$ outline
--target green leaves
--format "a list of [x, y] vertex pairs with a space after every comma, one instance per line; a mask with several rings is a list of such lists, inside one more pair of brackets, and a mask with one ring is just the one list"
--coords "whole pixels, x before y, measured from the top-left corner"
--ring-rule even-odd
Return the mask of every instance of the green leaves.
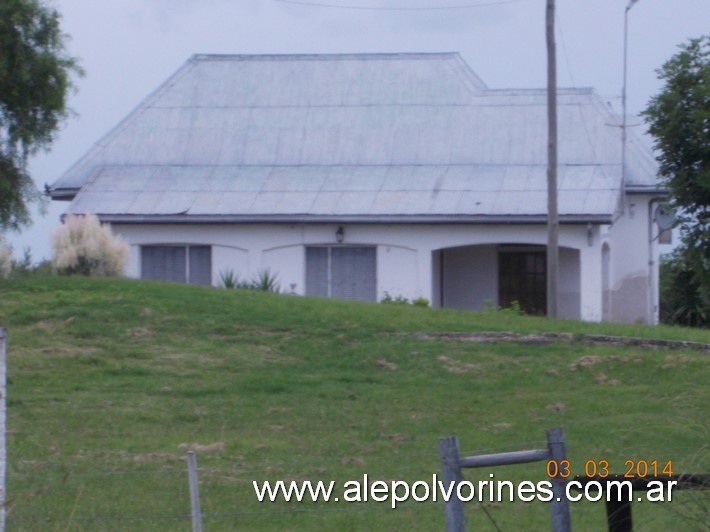
[[681, 51], [664, 65], [657, 73], [667, 83], [661, 93], [652, 99], [644, 114], [649, 127], [649, 131], [655, 138], [655, 147], [659, 152], [660, 173], [672, 191], [674, 203], [689, 215], [706, 212], [710, 204], [710, 36], [704, 36], [681, 47]]
[[84, 74], [75, 59], [66, 54], [64, 43], [65, 35], [61, 33], [57, 11], [47, 6], [40, 0], [4, 0], [0, 5], [0, 193], [0, 228], [17, 228], [30, 222], [27, 204], [38, 199], [40, 195], [26, 170], [27, 157], [50, 145], [60, 124], [69, 115], [66, 103], [68, 91], [72, 88], [71, 76]]
[[678, 211], [683, 244], [680, 260], [693, 275], [692, 285], [698, 286], [699, 294], [705, 314], [710, 313], [710, 36], [701, 36], [680, 47], [680, 51], [658, 70], [659, 78], [666, 82], [661, 92], [651, 100], [643, 115], [655, 140], [654, 147], [658, 151], [659, 173], [670, 190], [672, 203]]

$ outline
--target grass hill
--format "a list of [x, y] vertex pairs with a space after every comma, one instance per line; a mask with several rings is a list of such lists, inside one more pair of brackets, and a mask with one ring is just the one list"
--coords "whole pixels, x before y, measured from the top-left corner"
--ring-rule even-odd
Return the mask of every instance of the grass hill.
[[[0, 282], [0, 326], [8, 327], [7, 460], [8, 530], [187, 530], [190, 526], [185, 451], [197, 449], [205, 530], [258, 529], [328, 530], [397, 529], [424, 530], [443, 529], [444, 515], [441, 502], [408, 503], [393, 511], [384, 503], [257, 503], [251, 481], [286, 479], [346, 482], [351, 479], [427, 481], [439, 471], [438, 438], [457, 435], [463, 455], [544, 447], [545, 429], [562, 425], [574, 474], [583, 474], [586, 460], [608, 460], [612, 472], [625, 472], [625, 460], [672, 461], [674, 472], [709, 472], [708, 415], [710, 360], [707, 350], [585, 343], [584, 335], [604, 334], [710, 343], [709, 331], [674, 328], [581, 323], [520, 316], [508, 311], [460, 312], [402, 306], [326, 300], [262, 293], [133, 281], [53, 277]], [[672, 503], [634, 505], [634, 523], [639, 530], [700, 529], [708, 526], [709, 492], [679, 492]], [[470, 530], [513, 530], [549, 529], [549, 511], [544, 503], [470, 503], [465, 515]], [[416, 333], [503, 331], [524, 334], [551, 332], [573, 333], [575, 341], [534, 344], [505, 341], [486, 343]], [[468, 479], [544, 480], [544, 463], [467, 472]], [[572, 525], [578, 530], [602, 530], [606, 521], [603, 503], [572, 504]]]

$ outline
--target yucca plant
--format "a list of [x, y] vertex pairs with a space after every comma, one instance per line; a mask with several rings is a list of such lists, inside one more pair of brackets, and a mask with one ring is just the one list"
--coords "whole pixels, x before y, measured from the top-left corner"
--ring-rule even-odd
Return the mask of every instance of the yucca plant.
[[255, 290], [270, 292], [279, 292], [280, 288], [280, 283], [278, 280], [278, 275], [273, 273], [267, 268], [258, 271], [251, 283], [251, 288]]
[[220, 272], [220, 283], [223, 288], [228, 289], [235, 289], [239, 287], [239, 276], [231, 269], [227, 269]]

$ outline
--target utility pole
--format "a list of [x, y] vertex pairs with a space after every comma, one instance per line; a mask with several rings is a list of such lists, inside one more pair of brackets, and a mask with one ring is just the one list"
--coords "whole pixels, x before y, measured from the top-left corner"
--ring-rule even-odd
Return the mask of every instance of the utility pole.
[[558, 317], [558, 294], [559, 260], [558, 237], [559, 229], [557, 195], [557, 97], [556, 74], [556, 51], [554, 30], [555, 4], [554, 0], [547, 0], [546, 13], [546, 31], [548, 70], [547, 103], [548, 117], [548, 161], [547, 178], [548, 200], [548, 214], [547, 225], [548, 229], [547, 256], [547, 317], [552, 318]]

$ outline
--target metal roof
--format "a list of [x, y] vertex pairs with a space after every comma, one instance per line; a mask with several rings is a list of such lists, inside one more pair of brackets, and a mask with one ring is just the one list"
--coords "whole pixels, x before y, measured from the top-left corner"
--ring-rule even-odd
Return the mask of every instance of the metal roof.
[[[104, 217], [180, 216], [245, 218], [344, 217], [468, 217], [535, 216], [546, 213], [546, 103], [545, 90], [489, 90], [456, 53], [434, 54], [258, 55], [196, 55], [64, 174], [52, 187], [53, 198], [75, 196], [68, 213], [94, 212]], [[618, 120], [591, 89], [563, 89], [558, 96], [560, 214], [572, 217], [610, 217], [619, 201], [621, 148]], [[627, 154], [627, 181], [637, 187], [657, 186], [653, 159], [632, 137]]]
[[[204, 215], [253, 216], [267, 214], [328, 216], [351, 215], [395, 216], [418, 215], [430, 216], [483, 215], [533, 215], [547, 213], [546, 165], [488, 165], [292, 166], [129, 166], [102, 166], [77, 195], [68, 212], [73, 213], [96, 212], [106, 215]], [[594, 215], [612, 213], [619, 188], [609, 172], [592, 165], [569, 165], [560, 167], [558, 174], [560, 215]]]

